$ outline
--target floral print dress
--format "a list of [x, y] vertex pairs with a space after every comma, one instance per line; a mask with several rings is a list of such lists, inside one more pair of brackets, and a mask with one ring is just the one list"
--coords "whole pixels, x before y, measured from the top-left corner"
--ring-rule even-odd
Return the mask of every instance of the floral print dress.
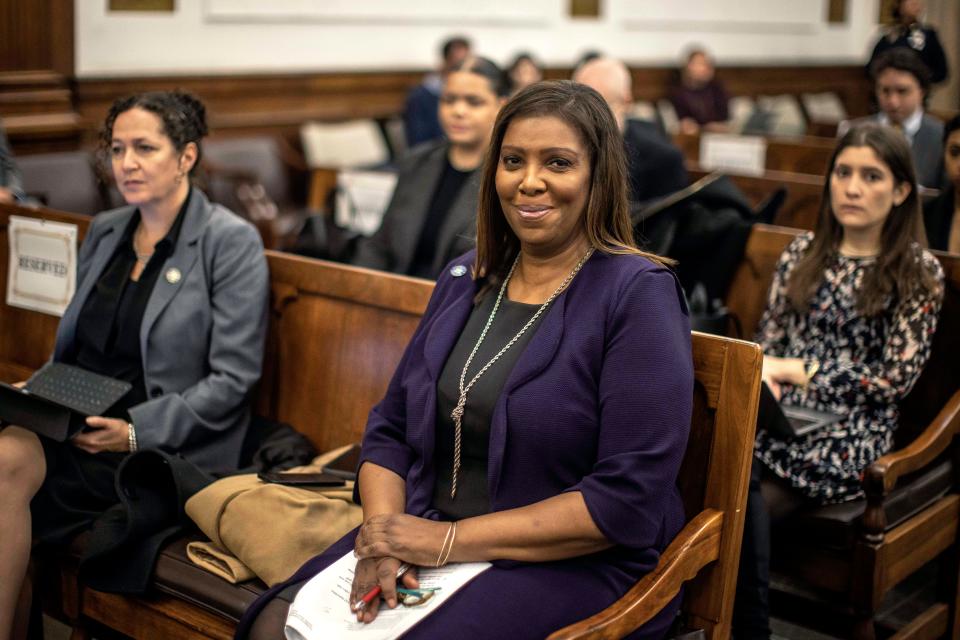
[[[795, 358], [819, 362], [821, 366], [805, 388], [783, 384], [781, 403], [832, 412], [844, 418], [830, 427], [787, 442], [762, 429], [756, 436], [755, 455], [771, 470], [809, 498], [822, 503], [839, 502], [862, 497], [861, 475], [866, 466], [890, 451], [898, 421], [897, 403], [911, 390], [929, 356], [943, 295], [943, 286], [910, 299], [896, 300], [884, 313], [868, 318], [857, 313], [856, 301], [863, 277], [875, 259], [837, 256], [829, 266], [806, 314], [796, 313], [786, 296], [786, 286], [790, 273], [805, 253], [814, 235], [807, 233], [794, 240], [780, 257], [757, 338], [766, 355]], [[915, 245], [916, 257], [941, 284], [944, 275], [938, 261], [928, 252]]]

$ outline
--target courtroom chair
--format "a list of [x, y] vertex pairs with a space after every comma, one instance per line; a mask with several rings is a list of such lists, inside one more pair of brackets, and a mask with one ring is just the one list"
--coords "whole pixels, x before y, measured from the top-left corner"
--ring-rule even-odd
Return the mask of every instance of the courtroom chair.
[[382, 127], [390, 152], [391, 160], [395, 160], [404, 154], [408, 149], [403, 119], [401, 116], [397, 115], [388, 118], [382, 122]]
[[104, 187], [98, 177], [95, 167], [95, 160], [92, 154], [86, 151], [69, 151], [22, 156], [16, 159], [23, 178], [23, 188], [28, 197], [34, 198], [49, 208], [62, 211], [92, 215], [109, 208]]
[[648, 621], [673, 599], [686, 582], [677, 633], [702, 630], [706, 638], [720, 640], [729, 636], [759, 396], [761, 353], [756, 344], [694, 332], [692, 336], [695, 377], [694, 407], [687, 449], [678, 481], [688, 519], [686, 525], [663, 553], [657, 567], [614, 604], [594, 616], [555, 632], [548, 640], [593, 640], [621, 638]]
[[[802, 510], [773, 532], [773, 586], [785, 607], [772, 610], [779, 617], [799, 617], [807, 624], [820, 624], [843, 637], [870, 639], [896, 633], [896, 638], [958, 637], [958, 525], [960, 521], [960, 489], [956, 472], [960, 451], [956, 437], [960, 428], [960, 337], [960, 256], [937, 252], [947, 278], [946, 292], [930, 359], [913, 390], [900, 404], [900, 418], [893, 451], [874, 462], [864, 472], [865, 499]], [[727, 299], [728, 309], [739, 317], [749, 336], [757, 326], [778, 257], [799, 231], [756, 224]], [[899, 629], [889, 629], [885, 616], [878, 616], [885, 595], [929, 563], [936, 563], [939, 572], [935, 600]]]
[[676, 135], [679, 131], [679, 120], [675, 108], [669, 100], [663, 98], [656, 101], [656, 105], [657, 113], [660, 121], [666, 133], [672, 136]]
[[210, 199], [223, 205], [254, 223], [260, 231], [266, 248], [277, 248], [285, 245], [302, 222], [306, 196], [297, 196], [296, 179], [297, 174], [306, 175], [306, 167], [302, 159], [282, 139], [272, 136], [252, 136], [235, 138], [209, 139], [203, 142], [203, 170], [205, 178], [201, 183]]
[[728, 108], [730, 131], [732, 133], [740, 133], [757, 107], [752, 97], [746, 96], [732, 96], [728, 102]]
[[804, 93], [800, 95], [801, 104], [806, 114], [809, 123], [808, 128], [808, 134], [831, 137], [836, 136], [837, 124], [849, 118], [849, 114], [843, 102], [838, 94], [832, 91], [817, 93]]
[[781, 137], [792, 137], [805, 135], [807, 130], [807, 122], [799, 101], [796, 97], [790, 94], [783, 94], [772, 96], [757, 96], [757, 107], [772, 114], [771, 128], [767, 133], [772, 136]]

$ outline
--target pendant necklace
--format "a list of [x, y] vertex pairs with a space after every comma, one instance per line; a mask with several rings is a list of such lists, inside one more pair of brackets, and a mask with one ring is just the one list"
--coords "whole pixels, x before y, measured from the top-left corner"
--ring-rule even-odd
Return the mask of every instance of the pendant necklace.
[[515, 344], [520, 338], [536, 321], [551, 303], [570, 283], [595, 250], [591, 247], [581, 258], [573, 269], [550, 296], [510, 341], [498, 352], [466, 383], [467, 371], [494, 320], [510, 280], [519, 261], [519, 252], [500, 288], [496, 301], [489, 317], [461, 372], [459, 379], [459, 397], [456, 405], [451, 414], [455, 426], [454, 441], [454, 454], [451, 491], [451, 500], [456, 496], [458, 475], [461, 465], [462, 420], [469, 391], [483, 374]]

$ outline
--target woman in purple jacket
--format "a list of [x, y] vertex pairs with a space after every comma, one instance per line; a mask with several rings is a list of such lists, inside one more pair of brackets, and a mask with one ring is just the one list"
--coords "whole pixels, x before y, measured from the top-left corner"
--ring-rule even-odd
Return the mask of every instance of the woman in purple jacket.
[[[693, 381], [689, 324], [679, 283], [662, 261], [635, 248], [627, 210], [625, 163], [619, 130], [603, 98], [584, 85], [565, 81], [538, 83], [518, 93], [499, 113], [483, 173], [479, 203], [477, 249], [454, 261], [442, 273], [428, 307], [383, 399], [371, 412], [364, 437], [357, 489], [364, 511], [364, 524], [300, 570], [291, 582], [302, 581], [354, 548], [358, 556], [352, 602], [379, 583], [384, 595], [356, 617], [371, 622], [382, 606], [397, 606], [396, 573], [401, 562], [430, 567], [450, 562], [491, 561], [492, 565], [403, 637], [538, 638], [608, 607], [657, 564], [660, 553], [680, 529], [685, 519], [676, 482], [690, 426]], [[634, 637], [661, 637], [677, 610], [677, 599]], [[416, 586], [416, 568], [401, 578], [407, 587]]]

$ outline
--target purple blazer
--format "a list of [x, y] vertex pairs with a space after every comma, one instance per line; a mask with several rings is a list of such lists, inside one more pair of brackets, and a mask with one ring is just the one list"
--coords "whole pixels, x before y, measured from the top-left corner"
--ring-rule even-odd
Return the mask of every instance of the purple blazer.
[[[674, 273], [639, 256], [615, 256], [595, 252], [568, 288], [552, 304], [508, 378], [494, 412], [490, 430], [488, 477], [491, 510], [496, 511], [524, 506], [569, 491], [580, 491], [598, 528], [613, 543], [654, 561], [683, 525], [684, 517], [676, 479], [685, 450], [691, 416], [693, 383], [690, 329], [682, 292]], [[371, 411], [363, 441], [361, 462], [369, 461], [387, 468], [406, 479], [407, 513], [435, 518], [430, 505], [433, 492], [437, 379], [469, 316], [477, 286], [468, 274], [457, 278], [450, 273], [453, 265], [472, 266], [475, 253], [471, 252], [452, 262], [441, 274], [426, 311], [396, 371], [383, 400]]]

